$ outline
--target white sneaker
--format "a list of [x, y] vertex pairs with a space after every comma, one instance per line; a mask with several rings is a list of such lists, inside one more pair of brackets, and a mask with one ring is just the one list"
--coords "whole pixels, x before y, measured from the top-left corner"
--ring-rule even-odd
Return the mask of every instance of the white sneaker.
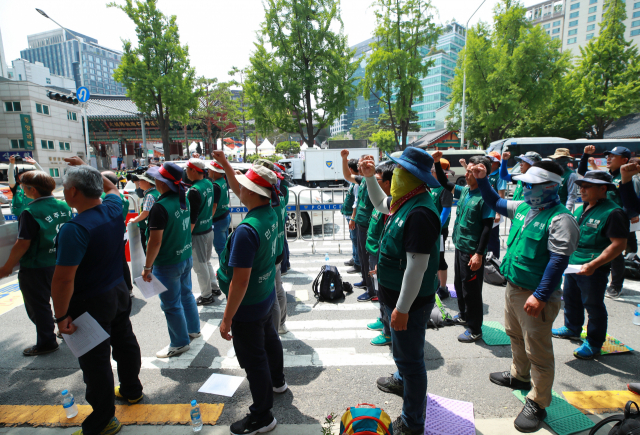
[[278, 333], [280, 335], [284, 335], [288, 333], [289, 331], [285, 324], [279, 326]]
[[156, 357], [159, 358], [168, 358], [176, 356], [185, 352], [189, 350], [190, 349], [190, 345], [184, 345], [186, 346], [178, 347], [172, 347], [170, 346], [156, 353]]
[[285, 380], [283, 385], [279, 387], [273, 386], [273, 392], [281, 394], [288, 390], [288, 385]]
[[197, 332], [199, 333], [190, 333], [188, 334], [191, 339], [200, 338], [202, 336], [201, 332]]

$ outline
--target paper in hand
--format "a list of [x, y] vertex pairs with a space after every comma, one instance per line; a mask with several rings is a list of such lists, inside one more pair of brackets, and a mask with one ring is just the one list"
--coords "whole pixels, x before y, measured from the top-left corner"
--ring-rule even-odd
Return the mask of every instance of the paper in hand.
[[572, 274], [580, 272], [582, 268], [582, 265], [575, 265], [569, 264], [566, 269], [565, 268], [564, 274]]
[[152, 274], [150, 274], [152, 280], [149, 282], [144, 281], [142, 277], [135, 278], [134, 281], [136, 285], [140, 290], [145, 298], [148, 299], [165, 291], [168, 289]]
[[69, 335], [63, 333], [64, 340], [74, 355], [78, 358], [94, 348], [105, 340], [110, 337], [106, 332], [87, 311], [71, 322], [76, 326], [77, 330], [73, 334]]
[[631, 232], [635, 232], [640, 230], [640, 221], [636, 223], [630, 223], [630, 227], [629, 231]]
[[212, 374], [198, 391], [198, 392], [212, 394], [220, 395], [228, 397], [232, 397], [244, 379], [244, 377], [233, 376], [220, 374]]

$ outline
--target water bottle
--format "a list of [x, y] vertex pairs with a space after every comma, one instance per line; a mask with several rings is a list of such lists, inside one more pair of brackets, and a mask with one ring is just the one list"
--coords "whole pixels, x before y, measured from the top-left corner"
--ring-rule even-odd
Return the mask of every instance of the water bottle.
[[633, 323], [635, 325], [640, 325], [640, 304], [638, 304], [636, 309], [635, 310], [634, 314]]
[[332, 298], [335, 292], [335, 284], [332, 282], [330, 286], [330, 292], [332, 296]]
[[203, 425], [201, 415], [200, 408], [196, 400], [192, 400], [191, 403], [190, 418], [191, 416], [191, 425], [194, 432], [198, 432], [202, 430]]
[[325, 253], [325, 262], [328, 263], [329, 261], [329, 253]]
[[63, 407], [66, 413], [67, 418], [71, 418], [75, 417], [78, 413], [78, 409], [73, 396], [68, 390], [64, 390], [61, 392], [62, 398]]

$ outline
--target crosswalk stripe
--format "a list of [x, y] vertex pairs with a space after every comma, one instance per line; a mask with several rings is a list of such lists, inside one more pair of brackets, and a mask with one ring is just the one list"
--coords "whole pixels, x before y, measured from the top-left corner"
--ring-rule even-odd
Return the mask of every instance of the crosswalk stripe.
[[304, 330], [300, 331], [292, 332], [291, 331], [286, 334], [280, 336], [282, 341], [309, 340], [309, 341], [326, 340], [364, 339], [371, 339], [379, 335], [381, 331], [359, 330], [347, 329], [349, 330], [315, 331], [308, 331]]
[[289, 330], [298, 330], [321, 329], [326, 329], [330, 330], [339, 329], [349, 329], [361, 327], [366, 327], [367, 320], [362, 319], [358, 320], [348, 319], [350, 320], [313, 320], [297, 321], [287, 320], [286, 325]]
[[[330, 303], [320, 303], [316, 304], [306, 303], [299, 303], [295, 304], [295, 311], [297, 312], [304, 313], [316, 311], [379, 311], [379, 304], [374, 302], [370, 302], [368, 303], [334, 304]], [[226, 300], [219, 305], [198, 306], [198, 311], [201, 313], [224, 313], [226, 306]], [[308, 292], [305, 290], [296, 290], [295, 292], [296, 298], [302, 299], [302, 292], [306, 292], [308, 297]]]

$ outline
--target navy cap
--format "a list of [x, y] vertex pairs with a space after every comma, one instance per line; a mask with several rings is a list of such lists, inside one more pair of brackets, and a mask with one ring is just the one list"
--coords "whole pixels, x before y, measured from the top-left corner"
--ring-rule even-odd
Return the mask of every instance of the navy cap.
[[616, 155], [623, 156], [621, 157], [631, 158], [631, 152], [628, 148], [620, 146], [618, 146], [609, 151], [605, 151], [604, 154], [605, 155], [611, 154]]
[[612, 181], [612, 175], [608, 171], [598, 170], [592, 170], [586, 172], [583, 178], [575, 181], [575, 182], [579, 187], [584, 183], [588, 183], [598, 185], [606, 185], [608, 189], [612, 191], [615, 190], [615, 185]]

